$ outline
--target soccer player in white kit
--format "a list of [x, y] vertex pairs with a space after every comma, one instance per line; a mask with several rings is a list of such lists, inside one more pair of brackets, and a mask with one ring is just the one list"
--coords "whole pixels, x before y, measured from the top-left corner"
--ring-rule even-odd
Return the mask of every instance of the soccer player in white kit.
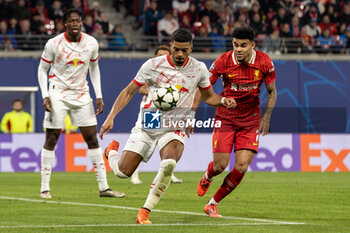
[[189, 136], [190, 132], [189, 128], [175, 129], [167, 129], [162, 126], [161, 130], [147, 129], [142, 126], [144, 113], [149, 109], [154, 108], [152, 101], [152, 92], [163, 84], [168, 83], [176, 86], [181, 86], [180, 91], [181, 95], [177, 106], [174, 110], [167, 112], [160, 111], [163, 119], [178, 114], [190, 116], [191, 108], [197, 87], [199, 88], [203, 98], [206, 103], [213, 106], [220, 106], [225, 105], [229, 108], [235, 107], [235, 101], [231, 98], [223, 98], [213, 92], [209, 79], [210, 74], [204, 63], [200, 62], [189, 56], [192, 49], [192, 35], [190, 31], [186, 29], [178, 29], [173, 33], [171, 41], [171, 54], [150, 59], [143, 64], [136, 76], [122, 92], [118, 96], [107, 118], [101, 128], [99, 134], [100, 138], [103, 139], [103, 135], [109, 132], [113, 127], [115, 117], [128, 103], [132, 97], [144, 84], [148, 83], [149, 94], [146, 103], [143, 107], [144, 111], [140, 111], [138, 119], [133, 129], [121, 156], [117, 151], [120, 144], [113, 140], [105, 150], [104, 154], [108, 159], [111, 168], [117, 177], [126, 178], [130, 177], [139, 165], [141, 161], [147, 162], [154, 152], [156, 145], [158, 145], [160, 151], [161, 161], [159, 170], [150, 188], [149, 194], [144, 205], [140, 210], [135, 221], [140, 224], [151, 224], [149, 217], [150, 212], [158, 202], [170, 184], [172, 174], [177, 162], [180, 158], [184, 149], [185, 135]]
[[[81, 32], [82, 22], [82, 15], [78, 10], [70, 9], [65, 12], [63, 20], [67, 31], [49, 40], [46, 44], [43, 52], [38, 70], [38, 79], [43, 99], [43, 106], [45, 110], [44, 127], [46, 130], [46, 136], [45, 143], [41, 152], [41, 184], [40, 197], [45, 198], [51, 198], [49, 182], [50, 182], [52, 163], [55, 157], [54, 150], [61, 132], [67, 114], [69, 114], [73, 124], [79, 127], [84, 139], [88, 146], [88, 154], [94, 167], [100, 192], [99, 193], [100, 197], [122, 197], [126, 194], [111, 190], [107, 184], [106, 171], [101, 149], [96, 136], [97, 132], [97, 122], [91, 97], [90, 98], [87, 76], [89, 70], [96, 97], [96, 116], [103, 112], [104, 105], [102, 99], [100, 76], [98, 61], [98, 43], [93, 37]], [[47, 87], [47, 72], [50, 67], [49, 78], [49, 91]]]
[[[171, 52], [169, 46], [165, 45], [161, 45], [156, 48], [154, 53], [155, 57], [161, 56], [163, 55], [167, 55]], [[149, 92], [147, 88], [147, 85], [143, 85], [139, 90], [139, 93], [143, 95], [144, 95], [142, 100], [140, 104], [141, 109], [142, 107], [146, 102]], [[137, 168], [134, 172], [131, 177], [131, 181], [129, 181], [133, 184], [142, 184], [142, 182], [139, 178], [139, 168]], [[176, 177], [173, 172], [171, 179], [171, 183], [180, 184], [182, 183], [182, 180]]]

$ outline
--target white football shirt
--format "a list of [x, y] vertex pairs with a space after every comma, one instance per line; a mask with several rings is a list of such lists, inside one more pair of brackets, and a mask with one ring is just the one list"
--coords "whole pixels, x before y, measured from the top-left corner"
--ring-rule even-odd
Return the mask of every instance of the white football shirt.
[[66, 100], [72, 103], [83, 104], [91, 102], [91, 98], [89, 94], [89, 88], [87, 80], [87, 76], [90, 62], [97, 62], [98, 58], [98, 52], [99, 48], [98, 43], [95, 38], [84, 33], [81, 33], [80, 40], [77, 42], [72, 42], [68, 40], [65, 33], [61, 33], [48, 41], [42, 54], [41, 59], [46, 62], [51, 64], [49, 75], [50, 90], [55, 89], [55, 98]]
[[[149, 93], [146, 99], [141, 102], [139, 115], [136, 123], [136, 127], [143, 128], [143, 115], [145, 111], [157, 111], [152, 101], [152, 93], [164, 84], [171, 84], [177, 87], [180, 93], [180, 98], [176, 108], [166, 112], [160, 110], [161, 114], [162, 131], [167, 129], [172, 130], [179, 127], [166, 127], [165, 129], [163, 122], [168, 123], [169, 119], [176, 120], [180, 120], [185, 118], [190, 115], [190, 113], [197, 87], [204, 89], [209, 89], [211, 85], [209, 80], [210, 74], [205, 64], [190, 56], [182, 67], [177, 67], [171, 63], [170, 54], [149, 59], [149, 60], [144, 63], [133, 80], [134, 83], [141, 86], [148, 82], [148, 87]], [[148, 131], [155, 131], [151, 129], [144, 129]]]

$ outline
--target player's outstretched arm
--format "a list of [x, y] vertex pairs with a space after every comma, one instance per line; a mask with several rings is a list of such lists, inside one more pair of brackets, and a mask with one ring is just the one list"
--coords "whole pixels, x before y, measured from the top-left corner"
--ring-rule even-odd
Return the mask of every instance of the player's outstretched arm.
[[266, 107], [266, 111], [264, 115], [261, 120], [259, 130], [262, 134], [264, 136], [268, 134], [270, 123], [271, 115], [275, 105], [277, 98], [277, 92], [275, 82], [266, 85], [266, 87], [268, 95]]
[[142, 86], [139, 90], [139, 92], [142, 96], [143, 95], [147, 96], [149, 93], [149, 92], [147, 88], [147, 82], [146, 84]]
[[99, 135], [100, 138], [103, 139], [103, 135], [107, 134], [113, 127], [114, 121], [114, 119], [117, 115], [130, 101], [134, 95], [140, 88], [140, 86], [139, 86], [132, 81], [131, 81], [127, 87], [123, 89], [115, 101], [110, 112], [107, 117], [100, 130]]
[[[202, 98], [201, 94], [199, 90], [199, 88], [198, 87], [194, 98], [194, 100], [191, 109], [191, 118], [193, 118], [194, 120], [196, 112], [201, 102]], [[194, 134], [194, 129], [190, 124], [185, 130], [185, 132], [188, 138], [190, 137], [190, 134]]]
[[235, 108], [236, 106], [237, 105], [235, 100], [231, 97], [222, 97], [213, 92], [213, 90], [211, 86], [209, 89], [203, 89], [199, 88], [200, 92], [205, 103], [212, 106], [225, 106], [228, 108]]

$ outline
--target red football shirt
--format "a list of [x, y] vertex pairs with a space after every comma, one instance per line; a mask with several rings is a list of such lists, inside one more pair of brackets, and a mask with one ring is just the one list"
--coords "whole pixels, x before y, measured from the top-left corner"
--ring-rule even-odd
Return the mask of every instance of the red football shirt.
[[227, 118], [240, 125], [250, 125], [255, 124], [261, 119], [260, 106], [260, 100], [259, 96], [260, 92], [260, 88], [263, 81], [267, 84], [272, 84], [275, 80], [275, 69], [272, 61], [268, 55], [260, 51], [253, 51], [250, 61], [247, 63], [239, 63], [236, 58], [233, 49], [223, 54], [215, 60], [210, 69], [212, 75], [210, 78], [211, 84], [214, 84], [218, 78], [222, 78], [224, 86], [224, 91], [219, 95], [227, 97], [233, 97], [237, 103], [237, 107], [233, 109], [228, 109], [225, 107], [217, 107], [216, 116]]

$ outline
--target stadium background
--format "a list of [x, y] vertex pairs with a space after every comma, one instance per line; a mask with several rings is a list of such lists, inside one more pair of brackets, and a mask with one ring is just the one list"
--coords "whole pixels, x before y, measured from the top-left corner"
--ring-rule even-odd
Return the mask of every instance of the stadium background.
[[[196, 5], [195, 22], [191, 22], [191, 30], [195, 36], [193, 57], [205, 62], [208, 67], [223, 52], [230, 49], [230, 30], [239, 25], [251, 25], [257, 32], [257, 48], [269, 53], [275, 63], [277, 79], [278, 99], [272, 119], [270, 136], [261, 139], [261, 148], [249, 170], [296, 171], [349, 171], [350, 167], [350, 99], [349, 60], [348, 56], [350, 23], [349, 2], [342, 1], [208, 1], [213, 3], [213, 10], [209, 10], [204, 1], [165, 1], [158, 1], [158, 21], [169, 12], [172, 14], [172, 23], [179, 26], [184, 26], [182, 19], [188, 17], [188, 12], [179, 10], [177, 18], [172, 7], [176, 8], [176, 3], [192, 3]], [[148, 30], [147, 15], [150, 11], [151, 3], [147, 1], [49, 1], [20, 1], [2, 1], [0, 5], [2, 12], [0, 21], [8, 26], [8, 30], [0, 35], [1, 42], [0, 63], [1, 75], [0, 86], [37, 86], [37, 69], [42, 48], [46, 40], [60, 32], [61, 14], [66, 8], [73, 6], [80, 8], [88, 16], [84, 20], [83, 30], [99, 39], [101, 52], [99, 61], [102, 79], [102, 88], [105, 105], [105, 113], [98, 117], [98, 126], [102, 124], [116, 97], [135, 75], [142, 63], [153, 56], [152, 51], [156, 45], [168, 42], [167, 31]], [[42, 121], [44, 114], [40, 92], [35, 92], [35, 135], [0, 135], [0, 171], [39, 171], [40, 151], [43, 139]], [[90, 171], [91, 167], [86, 162], [86, 148], [79, 137], [65, 135], [61, 138], [62, 150], [58, 147], [57, 160], [64, 165], [54, 168], [60, 171]], [[190, 151], [186, 151], [177, 169], [181, 171], [203, 171], [210, 158], [210, 130], [205, 131], [197, 130], [197, 135], [187, 142]], [[139, 107], [140, 95], [136, 95], [131, 102], [117, 117], [111, 137], [117, 138], [123, 141], [135, 123]], [[13, 94], [1, 92], [0, 111], [1, 115], [10, 109]], [[205, 119], [213, 116], [214, 109], [202, 103], [196, 118]], [[156, 154], [150, 164], [141, 167], [141, 171], [156, 171], [160, 157]], [[279, 31], [279, 47], [272, 51], [272, 44], [266, 43], [274, 31]], [[315, 21], [317, 22], [316, 35], [310, 36], [302, 31]], [[261, 93], [262, 107], [266, 104], [267, 95], [263, 86]], [[332, 30], [331, 37], [322, 38], [322, 34], [326, 27]], [[261, 18], [260, 25], [254, 25], [253, 14], [259, 14]], [[185, 166], [203, 158], [207, 159], [195, 167]], [[213, 88], [218, 94], [222, 91], [222, 85], [218, 82]], [[62, 4], [59, 10], [53, 10], [54, 2]], [[25, 32], [23, 24], [29, 21], [30, 30]], [[323, 22], [325, 15], [332, 19], [328, 25]], [[300, 19], [297, 27], [292, 22], [293, 17]], [[10, 29], [14, 17], [18, 25]], [[337, 156], [342, 157], [342, 161], [333, 164]], [[290, 25], [290, 31], [284, 32], [285, 24]], [[207, 146], [199, 146], [200, 141], [207, 141]], [[115, 26], [120, 26], [122, 31], [114, 32]], [[26, 111], [30, 110], [30, 102], [27, 100]], [[202, 20], [203, 16], [209, 16], [209, 22]], [[226, 15], [227, 22], [219, 17]], [[277, 18], [277, 26], [272, 23]]]

